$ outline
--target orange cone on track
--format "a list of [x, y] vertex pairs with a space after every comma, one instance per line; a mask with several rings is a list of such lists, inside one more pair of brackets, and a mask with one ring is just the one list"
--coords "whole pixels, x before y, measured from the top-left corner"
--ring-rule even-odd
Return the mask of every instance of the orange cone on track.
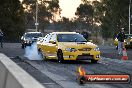
[[123, 52], [122, 60], [128, 60], [127, 51], [126, 53], [126, 48], [124, 48], [122, 54]]

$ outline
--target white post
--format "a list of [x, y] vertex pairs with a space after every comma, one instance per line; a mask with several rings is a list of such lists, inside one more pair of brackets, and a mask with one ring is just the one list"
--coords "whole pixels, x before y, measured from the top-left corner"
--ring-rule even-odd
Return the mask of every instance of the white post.
[[131, 34], [130, 29], [131, 31], [131, 0], [129, 2], [129, 34]]
[[38, 30], [38, 4], [37, 0], [36, 1], [36, 24], [35, 22], [36, 29], [36, 33]]

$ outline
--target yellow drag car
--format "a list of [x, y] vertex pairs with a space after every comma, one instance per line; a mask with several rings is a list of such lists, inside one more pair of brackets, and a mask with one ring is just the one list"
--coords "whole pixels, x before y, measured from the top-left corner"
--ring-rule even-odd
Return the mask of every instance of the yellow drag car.
[[[132, 48], [132, 34], [125, 34], [126, 39], [124, 41], [125, 47], [128, 48]], [[115, 37], [114, 44], [116, 47], [117, 50], [118, 48], [118, 39], [116, 38]]]
[[86, 42], [88, 41], [80, 34], [75, 32], [54, 32], [47, 34], [44, 38], [37, 42], [37, 47], [39, 52], [42, 56], [44, 60], [53, 59], [59, 60], [57, 61], [59, 62], [63, 62], [65, 60], [91, 60], [92, 63], [97, 63], [97, 62], [100, 58], [100, 52], [98, 46], [90, 42]]

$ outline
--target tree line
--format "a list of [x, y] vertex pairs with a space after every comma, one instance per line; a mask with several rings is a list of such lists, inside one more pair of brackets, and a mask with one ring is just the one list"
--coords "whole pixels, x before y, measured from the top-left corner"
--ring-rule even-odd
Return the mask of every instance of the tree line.
[[99, 0], [101, 1], [96, 0], [92, 1], [86, 0], [82, 0], [82, 2], [77, 8], [75, 14], [77, 16], [71, 19], [65, 17], [61, 17], [61, 19], [57, 21], [54, 19], [56, 19], [56, 15], [59, 16], [60, 16], [61, 12], [61, 9], [59, 5], [59, 0], [23, 0], [22, 2], [18, 0], [3, 0], [5, 1], [0, 1], [0, 11], [1, 9], [0, 16], [0, 30], [1, 28], [4, 33], [6, 41], [18, 41], [23, 33], [28, 29], [35, 29], [35, 23], [36, 1], [38, 1], [38, 8], [39, 6], [38, 13], [38, 23], [39, 21], [38, 31], [40, 31], [44, 32], [45, 30], [49, 30], [51, 29], [57, 31], [69, 31], [80, 30], [78, 31], [86, 30], [92, 34], [96, 36], [97, 36], [98, 33], [106, 39], [109, 38], [114, 38], [114, 37], [120, 29], [122, 27], [126, 28], [125, 29], [125, 32], [128, 33], [128, 18], [129, 20], [128, 14], [129, 4], [129, 0], [121, 0], [123, 1], [117, 0]]

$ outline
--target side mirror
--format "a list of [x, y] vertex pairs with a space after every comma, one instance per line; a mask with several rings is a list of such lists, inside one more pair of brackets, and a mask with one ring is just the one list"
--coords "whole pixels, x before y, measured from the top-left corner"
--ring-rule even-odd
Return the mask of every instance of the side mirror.
[[49, 43], [56, 44], [56, 42], [54, 41], [49, 41]]

